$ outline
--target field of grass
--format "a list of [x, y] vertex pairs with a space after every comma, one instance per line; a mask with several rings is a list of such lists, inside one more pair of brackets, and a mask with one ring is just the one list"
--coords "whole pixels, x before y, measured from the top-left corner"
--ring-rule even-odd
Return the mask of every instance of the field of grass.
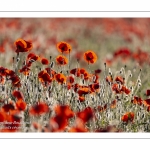
[[150, 132], [150, 73], [149, 69], [150, 65], [150, 18], [1, 18], [0, 31], [0, 132]]

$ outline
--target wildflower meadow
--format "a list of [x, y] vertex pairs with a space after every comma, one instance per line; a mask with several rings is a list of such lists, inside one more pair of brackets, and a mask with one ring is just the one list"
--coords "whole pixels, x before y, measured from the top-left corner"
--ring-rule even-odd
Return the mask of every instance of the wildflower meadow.
[[150, 132], [150, 37], [150, 18], [1, 18], [0, 31], [0, 132]]

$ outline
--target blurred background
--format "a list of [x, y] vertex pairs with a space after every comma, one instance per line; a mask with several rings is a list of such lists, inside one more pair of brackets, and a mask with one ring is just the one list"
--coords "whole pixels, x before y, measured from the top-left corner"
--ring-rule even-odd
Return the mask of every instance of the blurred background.
[[[0, 18], [0, 54], [1, 56], [0, 65], [7, 67], [12, 64], [12, 57], [16, 55], [14, 52], [16, 49], [14, 43], [18, 38], [22, 38], [33, 43], [33, 48], [32, 52], [34, 52], [37, 54], [43, 55], [48, 58], [51, 55], [55, 57], [59, 54], [56, 48], [57, 42], [64, 41], [68, 42], [72, 47], [71, 57], [80, 59], [81, 67], [86, 65], [82, 57], [83, 52], [88, 50], [92, 50], [98, 55], [98, 60], [93, 67], [102, 68], [105, 61], [109, 65], [118, 68], [125, 64], [130, 66], [134, 58], [128, 58], [131, 56], [131, 52], [146, 52], [142, 57], [142, 62], [145, 57], [149, 53], [150, 43], [150, 18]], [[135, 59], [139, 59], [140, 53]]]

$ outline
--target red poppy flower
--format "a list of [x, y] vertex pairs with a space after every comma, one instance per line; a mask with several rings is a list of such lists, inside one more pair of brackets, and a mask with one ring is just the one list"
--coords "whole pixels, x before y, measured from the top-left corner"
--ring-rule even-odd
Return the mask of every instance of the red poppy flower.
[[32, 43], [28, 41], [26, 41], [20, 38], [21, 39], [17, 39], [14, 44], [15, 44], [16, 48], [17, 46], [16, 53], [23, 52], [27, 52], [31, 50], [32, 48]]
[[116, 83], [117, 82], [121, 82], [119, 83], [124, 84], [124, 81], [122, 77], [118, 76], [115, 78]]
[[85, 95], [90, 93], [90, 89], [87, 87], [80, 87], [77, 92], [79, 95], [80, 96]]
[[48, 65], [49, 64], [49, 60], [45, 58], [43, 58], [42, 57], [41, 62], [43, 65]]
[[10, 77], [11, 82], [12, 80], [12, 85], [15, 87], [20, 87], [21, 86], [20, 79], [17, 75], [14, 75]]
[[10, 104], [6, 104], [2, 106], [2, 110], [6, 111], [4, 112], [9, 112], [11, 110], [15, 110], [14, 104], [12, 103], [8, 103]]
[[66, 82], [66, 78], [63, 74], [59, 73], [55, 75], [55, 78], [58, 83], [62, 84]]
[[81, 102], [85, 101], [85, 96], [79, 96], [79, 101]]
[[150, 96], [150, 89], [149, 89], [146, 91], [146, 95], [149, 96]]
[[22, 73], [27, 76], [28, 75], [29, 75], [30, 68], [28, 66], [24, 66], [23, 68], [18, 71], [21, 73]]
[[113, 108], [111, 109], [116, 108], [117, 102], [117, 100], [113, 100], [110, 106], [110, 108]]
[[73, 84], [74, 82], [74, 78], [72, 76], [68, 76], [67, 79], [67, 83]]
[[15, 72], [12, 70], [6, 69], [5, 72], [7, 76], [15, 76]]
[[54, 79], [54, 77], [56, 73], [55, 71], [50, 68], [45, 68], [45, 69], [52, 79], [53, 77]]
[[9, 115], [8, 113], [5, 121], [7, 122], [4, 124], [4, 130], [3, 128], [1, 132], [15, 132], [20, 130], [21, 122], [20, 124], [21, 119], [20, 115], [19, 117], [20, 113], [18, 110], [12, 110], [13, 111], [10, 111]]
[[49, 77], [51, 76], [46, 72], [48, 71], [44, 70], [40, 72], [39, 71], [38, 77], [41, 83], [42, 82], [49, 82], [49, 83], [53, 80]]
[[84, 60], [87, 62], [92, 64], [96, 62], [97, 60], [97, 55], [92, 51], [90, 50], [84, 53]]
[[97, 74], [101, 73], [102, 70], [101, 69], [97, 69], [96, 71], [95, 69], [95, 74]]
[[77, 113], [77, 117], [80, 118], [85, 124], [87, 122], [94, 117], [94, 115], [93, 111], [91, 107], [88, 107], [86, 108], [82, 111]]
[[132, 53], [131, 52], [128, 48], [124, 47], [125, 48], [121, 48], [117, 50], [114, 54], [114, 58], [119, 57], [120, 57], [124, 60], [128, 59], [129, 58], [130, 58]]
[[84, 76], [84, 80], [90, 80], [92, 76], [91, 74], [85, 73]]
[[141, 97], [134, 96], [134, 99], [130, 101], [134, 104], [142, 105], [143, 103], [143, 99], [142, 101]]
[[70, 118], [74, 116], [74, 112], [72, 111], [68, 105], [60, 106], [59, 105], [55, 107], [55, 109], [56, 115], [65, 116], [63, 117]]
[[150, 106], [150, 99], [145, 99], [147, 100], [143, 100], [143, 104], [146, 106]]
[[31, 61], [32, 60], [33, 61], [40, 60], [40, 57], [39, 56], [34, 54], [35, 53], [29, 53], [27, 57], [27, 62]]
[[112, 85], [112, 90], [116, 92], [117, 93], [121, 93], [121, 90], [118, 84], [116, 84], [116, 83]]
[[124, 114], [121, 119], [122, 121], [128, 123], [129, 121], [133, 122], [134, 118], [134, 113], [132, 112], [128, 112]]
[[56, 116], [50, 119], [49, 124], [51, 128], [51, 132], [59, 132], [64, 131], [68, 124], [68, 119], [64, 116], [60, 115], [56, 115]]
[[62, 41], [63, 42], [59, 42], [57, 45], [57, 48], [60, 53], [70, 53], [72, 49], [71, 50], [71, 46], [67, 43]]
[[68, 59], [64, 56], [63, 56], [60, 55], [56, 57], [56, 61], [58, 65], [64, 65], [68, 64]]
[[20, 111], [24, 111], [26, 109], [26, 105], [27, 105], [25, 101], [21, 100], [17, 100], [16, 105], [17, 109]]
[[19, 91], [13, 91], [12, 95], [18, 99], [16, 100], [23, 100], [23, 96], [21, 92]]
[[99, 92], [100, 88], [100, 87], [99, 83], [94, 83], [90, 85], [89, 85], [92, 92]]
[[98, 106], [97, 108], [99, 112], [104, 112], [107, 108], [107, 104], [103, 105], [105, 106]]
[[30, 115], [41, 115], [46, 113], [49, 112], [49, 107], [46, 103], [42, 102], [41, 102], [37, 104], [35, 104], [31, 107], [30, 107], [29, 111]]
[[6, 118], [6, 115], [4, 111], [0, 111], [0, 122], [4, 122]]
[[81, 75], [80, 70], [79, 68], [76, 68], [71, 70], [70, 69], [70, 73], [78, 77]]
[[128, 87], [122, 86], [121, 91], [127, 94], [130, 94], [131, 90], [130, 92], [130, 89], [126, 88]]

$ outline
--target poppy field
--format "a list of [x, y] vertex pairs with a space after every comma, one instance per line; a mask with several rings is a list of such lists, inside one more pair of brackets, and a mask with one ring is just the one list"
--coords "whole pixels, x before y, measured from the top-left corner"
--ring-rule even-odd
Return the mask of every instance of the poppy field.
[[150, 132], [150, 38], [150, 18], [1, 18], [0, 31], [0, 132]]

